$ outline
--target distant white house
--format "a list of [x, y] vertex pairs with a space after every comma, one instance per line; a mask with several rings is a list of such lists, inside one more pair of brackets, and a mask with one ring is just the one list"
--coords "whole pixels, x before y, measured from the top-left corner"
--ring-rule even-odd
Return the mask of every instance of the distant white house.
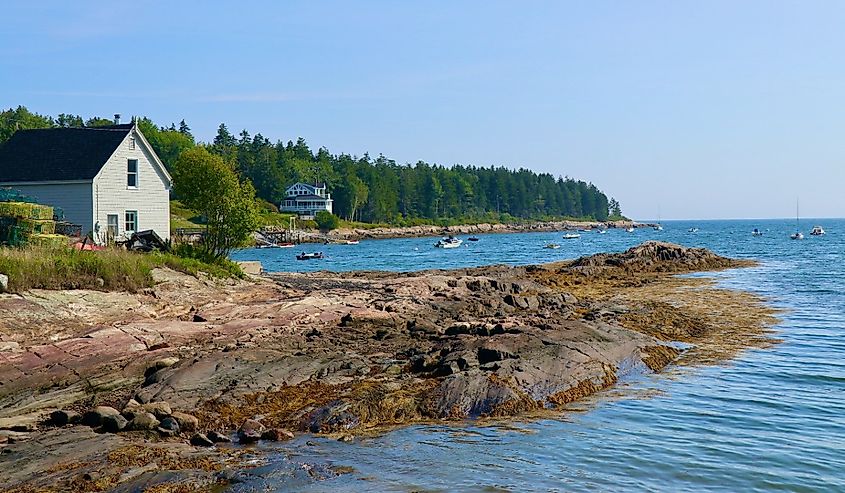
[[114, 238], [126, 238], [136, 231], [153, 230], [166, 241], [170, 236], [170, 212], [169, 197], [171, 178], [163, 164], [141, 132], [134, 123], [93, 128], [60, 128], [17, 131], [0, 149], [0, 187], [11, 187], [37, 199], [41, 203], [61, 208], [66, 221], [81, 225], [83, 234], [89, 234], [96, 243], [105, 243]]
[[286, 198], [280, 205], [279, 209], [284, 212], [289, 212], [296, 213], [301, 219], [313, 219], [319, 211], [324, 210], [332, 213], [333, 209], [333, 201], [330, 194], [326, 193], [326, 187], [325, 183], [316, 183], [313, 185], [299, 182], [292, 185], [286, 191]]

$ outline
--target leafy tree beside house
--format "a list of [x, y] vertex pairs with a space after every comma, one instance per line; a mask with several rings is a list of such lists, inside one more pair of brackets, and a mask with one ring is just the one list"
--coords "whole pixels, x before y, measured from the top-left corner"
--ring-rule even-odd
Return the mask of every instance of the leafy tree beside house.
[[322, 231], [328, 231], [333, 230], [338, 228], [339, 224], [339, 219], [336, 215], [324, 210], [322, 210], [317, 212], [315, 216], [315, 221], [318, 227]]
[[219, 261], [227, 257], [233, 249], [245, 245], [259, 225], [259, 217], [255, 197], [255, 190], [248, 180], [240, 181], [235, 171], [220, 156], [212, 154], [204, 147], [195, 147], [184, 151], [174, 163], [172, 172], [174, 189], [186, 206], [199, 212], [206, 217], [206, 235], [200, 249], [202, 257], [206, 260]]

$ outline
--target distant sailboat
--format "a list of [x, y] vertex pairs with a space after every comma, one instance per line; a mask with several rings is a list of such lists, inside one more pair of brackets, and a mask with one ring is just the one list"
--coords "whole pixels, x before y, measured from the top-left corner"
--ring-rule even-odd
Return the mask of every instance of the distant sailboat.
[[663, 231], [663, 228], [661, 224], [661, 217], [659, 207], [658, 209], [658, 214], [657, 221], [656, 225], [652, 226], [655, 231]]
[[796, 240], [803, 240], [804, 236], [800, 229], [800, 224], [799, 203], [796, 199], [796, 232], [790, 236], [791, 239]]

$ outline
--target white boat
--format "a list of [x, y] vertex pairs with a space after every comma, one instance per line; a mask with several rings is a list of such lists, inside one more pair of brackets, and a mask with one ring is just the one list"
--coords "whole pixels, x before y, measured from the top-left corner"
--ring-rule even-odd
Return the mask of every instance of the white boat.
[[751, 232], [752, 236], [763, 236], [764, 233], [757, 228], [756, 228]]
[[462, 240], [451, 236], [438, 240], [434, 245], [435, 247], [440, 248], [456, 248], [460, 247], [463, 242]]
[[695, 227], [693, 227], [688, 229], [688, 232], [693, 233], [697, 233], [699, 230], [699, 228]]
[[607, 229], [598, 229], [597, 232], [599, 234], [605, 234], [607, 233]]
[[564, 240], [565, 239], [577, 239], [581, 237], [581, 235], [577, 233], [567, 233], [563, 235]]
[[304, 260], [321, 259], [325, 258], [322, 252], [316, 252], [310, 253], [302, 252], [301, 254], [297, 255], [296, 254], [296, 259], [299, 260]]
[[560, 245], [555, 243], [550, 243], [546, 245], [543, 247], [546, 249], [559, 249], [560, 247]]
[[292, 243], [278, 243], [266, 242], [262, 244], [256, 245], [256, 248], [264, 249], [267, 248], [291, 248], [296, 245]]
[[635, 232], [635, 228], [632, 226], [630, 226], [624, 230], [628, 233], [633, 233]]
[[810, 234], [814, 236], [821, 236], [826, 234], [825, 230], [821, 227], [823, 226], [814, 226]]
[[797, 240], [803, 240], [804, 236], [800, 229], [799, 201], [796, 199], [796, 231], [794, 234], [790, 235], [790, 239]]
[[658, 224], [653, 227], [654, 230], [657, 231], [663, 231], [663, 229], [662, 225], [658, 223]]
[[359, 241], [357, 240], [346, 240], [344, 244], [349, 245], [358, 245], [359, 243]]

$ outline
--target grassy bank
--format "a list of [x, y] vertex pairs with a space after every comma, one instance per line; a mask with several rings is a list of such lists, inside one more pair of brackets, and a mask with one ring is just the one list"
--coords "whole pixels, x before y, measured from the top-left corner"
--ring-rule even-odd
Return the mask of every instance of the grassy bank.
[[133, 292], [153, 285], [152, 270], [158, 267], [165, 267], [195, 276], [202, 272], [214, 277], [239, 277], [243, 275], [238, 266], [230, 261], [224, 261], [218, 264], [211, 264], [192, 258], [181, 257], [167, 253], [139, 253], [115, 249], [99, 251], [80, 251], [67, 248], [50, 248], [32, 246], [24, 248], [0, 248], [0, 273], [9, 276], [9, 292], [20, 292], [32, 289], [89, 289]]

